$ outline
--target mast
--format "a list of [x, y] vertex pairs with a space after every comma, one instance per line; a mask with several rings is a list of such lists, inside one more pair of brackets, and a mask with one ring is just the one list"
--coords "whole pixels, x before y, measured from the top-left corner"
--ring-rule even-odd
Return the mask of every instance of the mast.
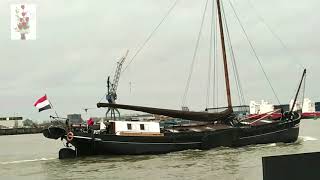
[[221, 42], [223, 58], [224, 67], [225, 79], [226, 87], [227, 97], [228, 105], [228, 109], [232, 109], [231, 95], [230, 88], [229, 76], [228, 69], [226, 53], [224, 37], [224, 33], [222, 19], [221, 13], [220, 0], [217, 0], [217, 6], [219, 22], [219, 26], [220, 32]]
[[[290, 115], [292, 113], [294, 108], [296, 104], [297, 99], [299, 94], [299, 92], [301, 88], [301, 86], [305, 77], [306, 73], [306, 69], [304, 69], [303, 74], [300, 81], [297, 92], [296, 93], [292, 106], [291, 110], [290, 111]], [[303, 99], [302, 101], [304, 101]]]

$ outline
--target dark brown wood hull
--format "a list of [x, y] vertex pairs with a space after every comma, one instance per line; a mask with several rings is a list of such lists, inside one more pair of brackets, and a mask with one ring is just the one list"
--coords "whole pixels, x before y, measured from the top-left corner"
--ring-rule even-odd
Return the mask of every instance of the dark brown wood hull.
[[289, 122], [276, 123], [254, 127], [235, 127], [211, 131], [197, 132], [173, 133], [167, 133], [163, 136], [133, 136], [103, 135], [96, 135], [85, 133], [75, 133], [74, 139], [71, 142], [76, 148], [78, 156], [91, 155], [120, 154], [159, 154], [190, 149], [209, 149], [222, 146], [227, 147], [234, 147], [248, 145], [272, 143], [282, 142], [287, 143], [293, 142], [297, 140], [299, 133], [299, 124], [300, 120]]

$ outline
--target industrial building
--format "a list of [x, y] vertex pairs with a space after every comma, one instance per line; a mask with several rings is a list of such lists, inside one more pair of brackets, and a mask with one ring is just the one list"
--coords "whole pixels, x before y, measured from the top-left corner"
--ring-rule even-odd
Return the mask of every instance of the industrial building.
[[0, 128], [18, 128], [23, 126], [23, 117], [0, 117]]

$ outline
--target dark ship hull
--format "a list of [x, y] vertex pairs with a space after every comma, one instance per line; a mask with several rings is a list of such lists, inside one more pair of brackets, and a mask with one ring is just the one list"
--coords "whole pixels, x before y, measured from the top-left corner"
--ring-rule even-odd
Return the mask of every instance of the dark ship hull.
[[[222, 146], [227, 147], [235, 147], [254, 144], [261, 144], [282, 142], [287, 143], [293, 142], [297, 140], [299, 133], [299, 125], [300, 119], [298, 119], [293, 121], [279, 122], [254, 126], [227, 127], [223, 129], [199, 132], [175, 132], [163, 133], [163, 136], [128, 136], [109, 134], [96, 134], [73, 131], [74, 135], [70, 142], [75, 148], [77, 156], [99, 155], [120, 154], [132, 155], [143, 154], [159, 154], [190, 149], [200, 149], [204, 150]], [[66, 133], [61, 137], [67, 139]], [[48, 131], [44, 131], [44, 133], [48, 134]], [[51, 131], [52, 132], [61, 132], [59, 131]]]
[[76, 147], [77, 154], [80, 156], [85, 155], [94, 155], [117, 154], [161, 154], [171, 152], [184, 150], [189, 149], [207, 149], [220, 146], [232, 146], [233, 142], [237, 141], [237, 136], [236, 132], [232, 128], [223, 130], [208, 132], [182, 133], [166, 133], [162, 136], [129, 136], [107, 135], [95, 135], [91, 136], [87, 133], [76, 133], [71, 143], [73, 145]]
[[237, 146], [241, 146], [254, 144], [258, 144], [279, 143], [277, 142], [290, 143], [294, 142], [298, 139], [299, 133], [299, 126], [300, 120], [301, 119], [290, 122], [281, 123], [275, 124], [269, 124], [258, 126], [260, 127], [242, 128], [240, 130], [240, 135], [238, 139], [234, 145]]

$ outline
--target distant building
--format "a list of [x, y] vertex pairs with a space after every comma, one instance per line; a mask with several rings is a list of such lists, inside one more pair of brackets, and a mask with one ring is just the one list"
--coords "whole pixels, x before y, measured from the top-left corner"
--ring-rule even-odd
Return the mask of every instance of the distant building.
[[[250, 101], [250, 114], [261, 114], [271, 112], [278, 109], [282, 109], [284, 111], [290, 111], [292, 108], [294, 100], [291, 100], [289, 104], [275, 105], [274, 105], [262, 100], [261, 103], [257, 103], [254, 101]], [[302, 113], [319, 112], [320, 110], [320, 102], [314, 102], [312, 101], [308, 98], [304, 98], [303, 100], [303, 104], [301, 101], [297, 100], [293, 109], [293, 111], [297, 111], [298, 110], [302, 111]]]
[[160, 120], [165, 120], [170, 119], [170, 117], [162, 115], [154, 115], [154, 119], [157, 120], [162, 121]]
[[274, 108], [277, 109], [282, 109], [284, 112], [289, 111], [290, 111], [290, 105], [288, 104], [284, 104], [280, 105], [274, 105]]
[[0, 127], [3, 128], [15, 128], [22, 127], [23, 125], [23, 117], [0, 117]]
[[320, 102], [316, 102], [315, 105], [315, 110], [318, 112], [320, 112]]
[[150, 121], [155, 120], [155, 116], [152, 114], [143, 114], [139, 115], [131, 116], [131, 118], [129, 118], [129, 120], [134, 121]]
[[[101, 122], [106, 121], [106, 118], [104, 117], [91, 117], [91, 119], [95, 122], [93, 123], [97, 124]], [[87, 122], [86, 121], [86, 123], [87, 123]]]
[[274, 105], [264, 100], [261, 100], [261, 103], [258, 103], [254, 101], [250, 101], [249, 107], [250, 109], [250, 114], [262, 114], [274, 111]]
[[[301, 101], [297, 100], [295, 105], [293, 109], [293, 111], [300, 110], [302, 110], [303, 114], [305, 112], [314, 112], [318, 111], [316, 109], [316, 103], [311, 101], [309, 98], [305, 98], [304, 97], [303, 102], [302, 104]], [[289, 106], [290, 104], [290, 109], [292, 108], [293, 102], [295, 100], [291, 100]]]
[[71, 114], [67, 115], [67, 117], [68, 118], [70, 123], [75, 124], [81, 124], [83, 120], [81, 116], [81, 114]]
[[[123, 121], [152, 121], [156, 120], [155, 115], [151, 114], [138, 114], [140, 115], [134, 114], [136, 115], [124, 115], [120, 117], [120, 120], [118, 116], [116, 116], [116, 120]], [[89, 117], [95, 122], [93, 123], [97, 124], [101, 122], [113, 120], [115, 120], [109, 117], [108, 118], [104, 117]], [[165, 117], [167, 116], [162, 116]], [[158, 118], [157, 120], [159, 120]]]

